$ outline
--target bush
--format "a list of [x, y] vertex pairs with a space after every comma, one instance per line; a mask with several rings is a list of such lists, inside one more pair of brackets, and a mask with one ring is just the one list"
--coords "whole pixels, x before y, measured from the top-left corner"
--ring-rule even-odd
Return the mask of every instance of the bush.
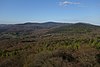
[[[33, 60], [33, 62], [28, 66], [31, 67], [66, 67], [66, 64], [69, 63], [69, 64], [75, 62], [76, 62], [76, 60], [74, 56], [70, 53], [70, 51], [65, 50], [67, 49], [57, 49], [59, 50], [49, 51], [44, 51], [38, 54], [36, 54]], [[64, 64], [65, 64], [65, 65], [64, 66]]]
[[97, 54], [96, 57], [98, 63], [100, 64], [100, 54]]

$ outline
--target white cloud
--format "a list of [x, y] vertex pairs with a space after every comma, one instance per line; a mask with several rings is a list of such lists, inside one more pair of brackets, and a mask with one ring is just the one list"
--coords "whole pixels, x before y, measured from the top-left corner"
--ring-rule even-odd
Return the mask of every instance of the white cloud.
[[79, 2], [74, 2], [66, 1], [62, 1], [64, 2], [60, 2], [59, 5], [63, 6], [72, 5], [76, 5], [81, 3]]

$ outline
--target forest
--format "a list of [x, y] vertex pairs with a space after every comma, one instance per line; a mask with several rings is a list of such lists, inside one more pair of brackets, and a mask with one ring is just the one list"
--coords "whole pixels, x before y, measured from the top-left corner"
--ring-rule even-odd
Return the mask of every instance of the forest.
[[80, 23], [62, 23], [52, 22], [40, 23], [36, 23], [26, 22], [28, 23], [18, 24], [0, 24], [0, 67], [100, 67], [100, 26], [90, 24], [86, 23], [78, 22]]

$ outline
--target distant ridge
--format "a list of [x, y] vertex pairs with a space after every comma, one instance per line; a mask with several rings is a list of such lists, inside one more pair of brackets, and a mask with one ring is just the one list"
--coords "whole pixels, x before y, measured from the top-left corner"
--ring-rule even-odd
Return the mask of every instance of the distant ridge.
[[[57, 23], [61, 23], [60, 24], [64, 23], [67, 24], [65, 22], [53, 21], [48, 21], [46, 22], [30, 22], [18, 23], [19, 24], [33, 24], [37, 23], [38, 24], [44, 24], [47, 23], [45, 24], [51, 23], [51, 24], [55, 23], [53, 24]], [[69, 24], [70, 24], [70, 23], [69, 22]], [[72, 23], [71, 22], [71, 24], [72, 24]]]
[[68, 25], [63, 26], [56, 28], [51, 31], [48, 32], [51, 33], [63, 33], [67, 32], [65, 33], [74, 32], [72, 33], [77, 32], [75, 33], [79, 32], [81, 33], [82, 32], [86, 32], [95, 31], [96, 29], [100, 29], [100, 26], [98, 26], [87, 23], [77, 22], [79, 23], [76, 23]]
[[95, 26], [95, 25], [89, 23], [79, 22], [74, 24], [75, 25], [89, 25], [92, 26], [90, 25]]
[[10, 31], [19, 32], [24, 32], [22, 31], [27, 32], [36, 30], [45, 29], [52, 29], [52, 27], [55, 32], [55, 30], [59, 32], [60, 31], [62, 31], [67, 30], [71, 28], [74, 29], [74, 28], [77, 29], [75, 28], [79, 29], [77, 28], [86, 29], [86, 28], [88, 29], [92, 28], [91, 29], [95, 28], [94, 29], [98, 27], [100, 27], [100, 26], [98, 26], [87, 23], [80, 22], [76, 23], [67, 23], [53, 22], [49, 22], [39, 23], [33, 22], [35, 23], [31, 22], [25, 22], [27, 23], [17, 24], [8, 24], [10, 25], [4, 24], [0, 24], [0, 32], [12, 32]]

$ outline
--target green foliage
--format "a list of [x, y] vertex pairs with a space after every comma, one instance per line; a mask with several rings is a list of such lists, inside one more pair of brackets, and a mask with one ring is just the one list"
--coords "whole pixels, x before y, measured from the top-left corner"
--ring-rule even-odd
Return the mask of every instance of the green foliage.
[[18, 51], [12, 51], [4, 50], [0, 50], [0, 57], [5, 57], [14, 56], [18, 54]]
[[100, 41], [99, 43], [100, 40], [96, 39], [95, 39], [92, 44], [92, 46], [96, 48], [96, 49], [100, 49]]
[[100, 41], [97, 45], [96, 43], [96, 48], [99, 49], [100, 49]]

